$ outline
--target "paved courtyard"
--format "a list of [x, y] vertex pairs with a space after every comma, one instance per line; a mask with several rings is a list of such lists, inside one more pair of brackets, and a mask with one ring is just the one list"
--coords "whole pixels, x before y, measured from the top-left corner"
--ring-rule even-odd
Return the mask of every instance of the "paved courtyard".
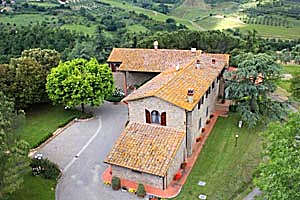
[[128, 116], [127, 106], [122, 104], [116, 105], [107, 102], [98, 108], [93, 109], [96, 118], [83, 122], [77, 122], [68, 128], [37, 152], [42, 153], [52, 161], [58, 164], [63, 171], [63, 175], [59, 181], [56, 190], [56, 200], [62, 200], [119, 200], [140, 199], [133, 195], [125, 192], [118, 191], [114, 191], [109, 187], [104, 185], [100, 177], [108, 165], [102, 162], [123, 129], [127, 120]]

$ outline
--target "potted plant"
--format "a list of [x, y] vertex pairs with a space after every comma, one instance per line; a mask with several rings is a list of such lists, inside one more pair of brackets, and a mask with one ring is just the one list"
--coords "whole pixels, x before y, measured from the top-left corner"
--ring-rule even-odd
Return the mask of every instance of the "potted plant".
[[175, 181], [180, 179], [182, 175], [180, 171], [178, 172], [174, 175], [173, 181], [174, 179]]
[[112, 186], [112, 189], [115, 190], [119, 190], [121, 187], [121, 183], [120, 178], [119, 178], [115, 176], [113, 176], [112, 179], [112, 184], [111, 182]]
[[136, 193], [138, 197], [140, 197], [144, 198], [146, 194], [145, 188], [143, 184], [139, 183], [138, 186]]
[[211, 114], [210, 117], [211, 120], [214, 116], [214, 114]]
[[187, 167], [187, 162], [182, 162], [180, 166], [181, 169], [185, 169], [186, 165]]
[[201, 133], [204, 133], [205, 132], [205, 128], [202, 128]]
[[210, 123], [210, 119], [209, 118], [206, 122], [206, 124], [209, 124]]

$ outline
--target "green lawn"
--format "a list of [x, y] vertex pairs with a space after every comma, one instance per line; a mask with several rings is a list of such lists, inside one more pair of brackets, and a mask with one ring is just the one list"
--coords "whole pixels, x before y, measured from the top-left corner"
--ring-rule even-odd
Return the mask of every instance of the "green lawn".
[[[294, 76], [298, 70], [299, 72], [300, 70], [300, 65], [283, 65], [282, 68], [282, 73], [292, 74]], [[278, 82], [277, 80], [277, 85], [281, 88], [287, 91], [288, 92], [290, 92], [290, 87], [291, 81], [289, 80], [279, 80]]]
[[26, 118], [24, 126], [19, 131], [20, 138], [25, 140], [29, 143], [32, 148], [38, 145], [41, 140], [42, 140], [61, 126], [65, 124], [71, 120], [76, 117], [81, 117], [81, 112], [74, 110], [64, 110], [63, 106], [40, 105], [36, 105], [31, 109], [26, 112]]
[[[58, 128], [63, 125], [67, 123], [72, 119], [76, 117], [81, 117], [82, 113], [76, 110], [65, 110], [63, 106], [37, 105], [26, 111], [26, 118], [25, 123], [22, 127], [18, 132], [20, 138], [25, 140], [30, 143], [31, 148], [34, 147], [54, 132]], [[24, 176], [24, 184], [23, 188], [15, 192], [8, 200], [53, 200], [55, 199], [55, 194], [56, 180], [51, 180], [45, 179], [41, 177], [37, 177], [31, 176], [31, 172], [27, 172]]]
[[[199, 194], [206, 194], [208, 200], [223, 199], [234, 199], [241, 193], [246, 190], [251, 182], [253, 173], [260, 160], [260, 156], [259, 156], [261, 149], [260, 137], [258, 135], [259, 130], [249, 130], [244, 127], [241, 129], [237, 128], [238, 118], [237, 116], [232, 114], [227, 118], [219, 118], [214, 128], [197, 160], [195, 165], [184, 186], [180, 194], [176, 199], [190, 200], [197, 199]], [[239, 138], [236, 147], [235, 144], [235, 139], [234, 134], [239, 133]], [[205, 187], [196, 184], [201, 180], [206, 182]], [[243, 199], [240, 195], [237, 199]]]
[[24, 178], [24, 187], [16, 192], [10, 196], [8, 200], [54, 200], [55, 198], [55, 193], [56, 181], [54, 180], [50, 180], [37, 176], [32, 176], [31, 173], [27, 173], [23, 178]]
[[300, 71], [300, 65], [283, 65], [282, 68], [282, 73], [288, 73], [294, 75], [295, 75], [297, 71]]

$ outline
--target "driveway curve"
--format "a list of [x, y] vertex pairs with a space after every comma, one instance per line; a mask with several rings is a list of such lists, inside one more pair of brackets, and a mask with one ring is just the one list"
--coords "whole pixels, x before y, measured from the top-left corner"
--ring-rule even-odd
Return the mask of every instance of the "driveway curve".
[[101, 179], [101, 175], [108, 166], [107, 164], [103, 163], [103, 160], [122, 131], [128, 118], [128, 111], [127, 106], [122, 104], [116, 105], [112, 103], [105, 102], [102, 106], [92, 109], [95, 117], [94, 119], [84, 122], [77, 122], [65, 130], [59, 135], [41, 149], [38, 151], [59, 165], [63, 172], [62, 176], [59, 180], [56, 189], [56, 200], [120, 200], [118, 199], [126, 200], [139, 199], [131, 194], [119, 191], [114, 191], [109, 187], [104, 185]]

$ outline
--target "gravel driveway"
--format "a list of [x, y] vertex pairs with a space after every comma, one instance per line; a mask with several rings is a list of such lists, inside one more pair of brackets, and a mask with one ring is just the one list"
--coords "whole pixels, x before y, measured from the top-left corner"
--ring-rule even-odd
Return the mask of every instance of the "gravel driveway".
[[63, 171], [63, 174], [58, 183], [56, 190], [56, 200], [119, 200], [140, 199], [131, 194], [119, 191], [113, 191], [110, 187], [106, 186], [102, 183], [101, 176], [107, 166], [103, 161], [105, 157], [120, 134], [123, 129], [128, 117], [127, 105], [116, 105], [106, 102], [100, 107], [93, 109], [95, 115], [94, 119], [84, 122], [77, 122], [65, 130], [45, 146], [38, 151], [42, 153], [52, 161], [58, 164]]

